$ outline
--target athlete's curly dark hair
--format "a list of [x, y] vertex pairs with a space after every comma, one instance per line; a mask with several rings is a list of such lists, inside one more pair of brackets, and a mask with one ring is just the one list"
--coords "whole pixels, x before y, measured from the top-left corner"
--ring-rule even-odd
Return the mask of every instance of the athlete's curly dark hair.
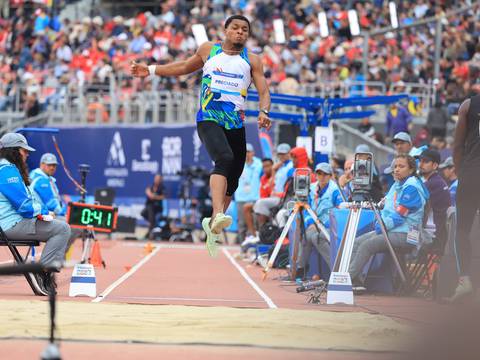
[[4, 158], [16, 166], [20, 173], [25, 184], [25, 185], [29, 186], [30, 184], [29, 173], [27, 164], [24, 162], [19, 150], [19, 147], [12, 148], [0, 148], [0, 158]]
[[233, 20], [239, 20], [244, 21], [248, 24], [249, 34], [251, 31], [251, 26], [250, 22], [245, 16], [241, 15], [231, 15], [225, 22], [225, 29], [227, 29], [230, 24]]

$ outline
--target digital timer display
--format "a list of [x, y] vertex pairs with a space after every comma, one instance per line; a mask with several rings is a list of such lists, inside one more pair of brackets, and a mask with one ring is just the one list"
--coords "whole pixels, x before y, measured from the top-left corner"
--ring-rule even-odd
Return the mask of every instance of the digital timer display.
[[109, 206], [89, 204], [73, 202], [68, 204], [67, 216], [67, 221], [72, 228], [87, 229], [102, 232], [111, 232], [116, 229], [118, 212], [117, 214], [117, 208]]

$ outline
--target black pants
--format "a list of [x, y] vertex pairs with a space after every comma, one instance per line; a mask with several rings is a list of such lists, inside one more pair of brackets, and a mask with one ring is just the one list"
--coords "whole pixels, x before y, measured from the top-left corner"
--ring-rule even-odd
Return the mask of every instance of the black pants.
[[245, 128], [227, 130], [216, 123], [212, 121], [203, 121], [197, 123], [197, 132], [208, 153], [215, 164], [212, 174], [224, 175], [227, 179], [227, 187], [226, 196], [232, 196], [238, 186], [238, 181], [243, 171], [246, 158], [246, 143]]
[[477, 209], [480, 207], [480, 192], [478, 189], [478, 181], [480, 174], [478, 170], [474, 172], [465, 172], [460, 175], [456, 196], [457, 216], [457, 222], [455, 242], [455, 250], [458, 269], [460, 276], [470, 275], [471, 253], [470, 233]]
[[162, 213], [163, 212], [163, 208], [162, 207], [152, 203], [147, 203], [145, 207], [144, 211], [142, 214], [147, 221], [149, 222], [148, 233], [149, 234], [150, 234], [153, 228], [157, 226], [157, 220], [156, 222], [157, 215]]

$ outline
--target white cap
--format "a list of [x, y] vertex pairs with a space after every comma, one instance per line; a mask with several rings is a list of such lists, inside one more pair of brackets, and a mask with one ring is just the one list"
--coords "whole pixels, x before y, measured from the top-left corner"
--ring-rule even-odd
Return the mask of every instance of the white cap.
[[13, 148], [20, 147], [25, 149], [29, 151], [35, 151], [35, 149], [29, 146], [26, 139], [22, 134], [18, 133], [5, 133], [0, 139], [0, 148]]

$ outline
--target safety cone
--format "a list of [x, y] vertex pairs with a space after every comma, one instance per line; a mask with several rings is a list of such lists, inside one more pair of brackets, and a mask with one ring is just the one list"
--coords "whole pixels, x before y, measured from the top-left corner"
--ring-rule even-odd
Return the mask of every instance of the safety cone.
[[151, 242], [147, 242], [147, 243], [144, 248], [145, 254], [148, 254], [152, 252], [155, 248], [155, 247]]
[[105, 263], [102, 258], [100, 250], [100, 245], [99, 241], [94, 241], [89, 261], [94, 267], [99, 267], [103, 266], [104, 268], [106, 267]]

